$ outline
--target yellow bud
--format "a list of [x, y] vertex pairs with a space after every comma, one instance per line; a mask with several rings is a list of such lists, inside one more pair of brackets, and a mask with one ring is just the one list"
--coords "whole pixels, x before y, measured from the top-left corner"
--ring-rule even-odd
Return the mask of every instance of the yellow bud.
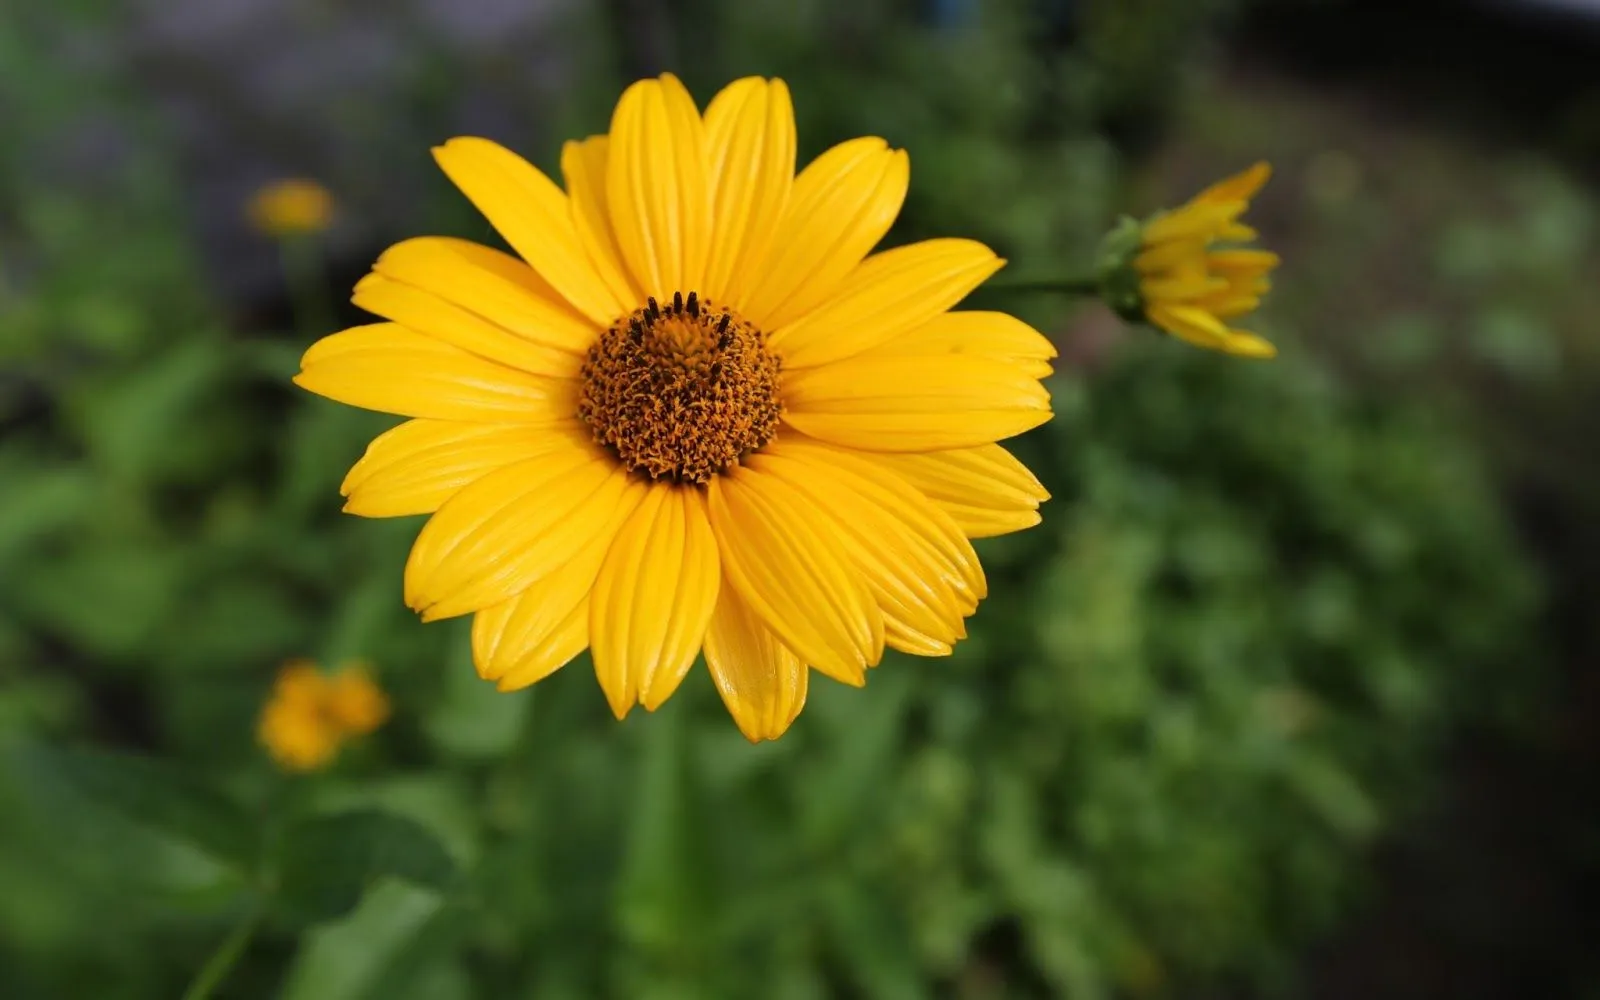
[[266, 185], [256, 192], [247, 206], [247, 215], [253, 226], [263, 234], [276, 238], [313, 234], [326, 229], [331, 220], [334, 209], [334, 199], [330, 192], [317, 182], [305, 179], [286, 179]]

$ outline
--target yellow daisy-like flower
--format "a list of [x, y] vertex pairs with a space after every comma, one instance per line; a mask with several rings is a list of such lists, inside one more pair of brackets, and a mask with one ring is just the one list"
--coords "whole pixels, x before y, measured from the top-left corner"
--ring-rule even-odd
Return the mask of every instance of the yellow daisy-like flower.
[[386, 696], [373, 680], [365, 663], [351, 663], [327, 678], [323, 696], [324, 713], [348, 736], [363, 735], [373, 732], [388, 718], [390, 707]]
[[717, 689], [749, 740], [779, 737], [804, 706], [809, 668], [856, 686], [889, 646], [920, 655], [947, 655], [987, 587], [970, 539], [1035, 525], [1045, 490], [997, 441], [1047, 421], [1050, 342], [1008, 314], [948, 310], [1004, 263], [978, 242], [943, 238], [868, 255], [896, 218], [908, 186], [908, 156], [875, 137], [843, 142], [795, 175], [795, 121], [783, 82], [745, 78], [721, 91], [702, 114], [678, 79], [667, 75], [633, 84], [617, 103], [609, 134], [565, 144], [561, 162], [565, 191], [517, 155], [485, 139], [455, 138], [433, 152], [442, 168], [522, 258], [460, 240], [425, 236], [390, 248], [356, 289], [355, 304], [389, 320], [328, 336], [305, 353], [297, 384], [343, 403], [414, 417], [374, 441], [343, 483], [347, 511], [371, 517], [431, 513], [405, 567], [404, 598], [426, 621], [472, 613], [476, 669], [506, 691], [538, 682], [589, 647], [602, 690], [619, 719], [636, 703], [653, 710], [674, 692], [702, 649]]
[[325, 674], [309, 661], [297, 660], [286, 664], [278, 676], [272, 695], [263, 709], [257, 736], [273, 758], [287, 771], [312, 771], [326, 766], [350, 737], [374, 731], [388, 716], [389, 702], [363, 665], [351, 664], [332, 675]]
[[1279, 256], [1269, 251], [1232, 247], [1214, 249], [1214, 244], [1243, 244], [1257, 239], [1256, 231], [1238, 220], [1270, 175], [1270, 166], [1263, 162], [1206, 189], [1186, 204], [1114, 233], [1108, 239], [1109, 268], [1105, 272], [1109, 300], [1121, 311], [1198, 346], [1241, 356], [1268, 358], [1276, 356], [1275, 346], [1255, 334], [1230, 327], [1229, 321], [1255, 310], [1270, 287], [1269, 273], [1279, 264]]
[[261, 233], [276, 238], [281, 238], [312, 234], [323, 230], [330, 224], [334, 208], [334, 198], [326, 188], [314, 181], [303, 179], [286, 179], [266, 185], [256, 192], [247, 206], [246, 214], [253, 226]]

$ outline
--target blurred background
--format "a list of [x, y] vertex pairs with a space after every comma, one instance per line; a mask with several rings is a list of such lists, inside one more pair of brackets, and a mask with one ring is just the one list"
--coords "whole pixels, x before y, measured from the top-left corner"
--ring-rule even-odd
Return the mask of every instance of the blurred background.
[[[260, 894], [221, 831], [236, 812], [268, 826], [277, 809], [399, 817], [460, 876], [324, 836], [309, 897], [272, 910], [212, 996], [237, 998], [1238, 998], [1600, 998], [1600, 624], [1593, 582], [1600, 570], [1600, 239], [1600, 3], [1546, 0], [8, 0], [0, 14], [0, 997], [177, 997]], [[1123, 327], [1098, 305], [980, 291], [971, 304], [1016, 310], [1060, 344], [1055, 421], [1015, 443], [1055, 496], [1038, 529], [981, 543], [993, 592], [950, 660], [891, 658], [860, 693], [818, 679], [803, 717], [779, 743], [747, 746], [698, 669], [667, 707], [614, 722], [583, 658], [532, 690], [501, 696], [474, 677], [464, 620], [424, 626], [400, 605], [400, 569], [419, 520], [366, 521], [339, 514], [338, 482], [385, 419], [310, 397], [287, 382], [311, 339], [358, 320], [347, 291], [387, 243], [424, 232], [500, 241], [432, 166], [428, 146], [463, 132], [497, 138], [554, 174], [561, 140], [600, 131], [628, 80], [674, 69], [702, 102], [739, 74], [783, 75], [794, 91], [803, 161], [838, 140], [873, 133], [911, 151], [913, 190], [890, 244], [941, 234], [985, 239], [1021, 278], [1081, 272], [1119, 213], [1147, 214], [1263, 157], [1278, 169], [1250, 218], [1286, 262], [1256, 328], [1281, 346], [1278, 362], [1244, 363]], [[391, 720], [320, 773], [281, 776], [255, 739], [257, 719], [282, 662], [367, 660], [394, 704]], [[282, 243], [252, 227], [245, 208], [264, 184], [313, 178], [334, 197], [328, 229]], [[144, 770], [98, 770], [59, 746], [145, 754]]]

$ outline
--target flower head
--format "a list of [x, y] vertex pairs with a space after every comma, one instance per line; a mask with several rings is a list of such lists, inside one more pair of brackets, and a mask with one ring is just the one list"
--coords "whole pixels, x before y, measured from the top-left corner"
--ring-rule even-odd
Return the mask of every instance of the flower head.
[[1270, 287], [1269, 273], [1280, 263], [1277, 255], [1269, 251], [1235, 247], [1215, 248], [1217, 244], [1238, 244], [1252, 242], [1258, 234], [1238, 220], [1270, 175], [1270, 166], [1259, 162], [1245, 171], [1211, 186], [1183, 206], [1156, 215], [1140, 223], [1129, 220], [1109, 236], [1102, 250], [1101, 280], [1108, 302], [1127, 319], [1146, 322], [1195, 345], [1241, 356], [1269, 358], [1277, 353], [1272, 344], [1252, 333], [1230, 327], [1229, 321], [1253, 311]]
[[858, 686], [888, 646], [920, 655], [949, 654], [987, 588], [971, 539], [1037, 524], [1044, 489], [998, 442], [1048, 420], [1049, 341], [1005, 313], [949, 310], [1004, 263], [979, 242], [942, 238], [873, 254], [907, 194], [908, 156], [874, 137], [843, 142], [795, 175], [795, 124], [783, 81], [748, 78], [726, 87], [702, 113], [672, 75], [630, 86], [617, 104], [609, 134], [567, 143], [560, 158], [565, 190], [512, 152], [484, 139], [457, 138], [434, 150], [438, 163], [521, 257], [446, 237], [413, 238], [388, 250], [356, 288], [354, 303], [388, 320], [330, 335], [306, 351], [297, 384], [337, 401], [414, 418], [375, 439], [343, 483], [347, 511], [368, 517], [430, 513], [405, 570], [405, 599], [426, 621], [472, 613], [476, 670], [508, 691], [542, 680], [588, 647], [605, 697], [619, 719], [638, 703], [651, 711], [671, 696], [701, 651], [724, 702], [748, 739], [777, 738], [803, 708], [810, 670]]
[[365, 664], [353, 663], [346, 665], [334, 674], [326, 678], [323, 694], [323, 708], [328, 717], [348, 736], [363, 735], [373, 732], [387, 719], [390, 705], [386, 696], [373, 680]]
[[285, 664], [259, 720], [258, 737], [273, 757], [287, 771], [311, 771], [326, 766], [350, 737], [374, 731], [388, 716], [388, 700], [362, 664], [350, 664], [329, 676], [308, 661], [298, 660]]
[[303, 179], [287, 179], [271, 183], [258, 190], [248, 202], [247, 215], [252, 225], [261, 233], [276, 238], [282, 238], [312, 234], [324, 230], [330, 222], [334, 208], [333, 196], [326, 188], [314, 181]]

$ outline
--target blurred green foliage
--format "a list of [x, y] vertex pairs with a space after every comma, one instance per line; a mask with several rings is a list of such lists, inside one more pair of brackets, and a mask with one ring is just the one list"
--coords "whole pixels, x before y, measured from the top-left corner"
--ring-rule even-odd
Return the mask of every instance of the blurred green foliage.
[[[174, 176], [154, 154], [93, 195], [56, 193], [19, 157], [0, 162], [16, 212], [0, 239], [8, 266], [0, 292], [0, 749], [0, 996], [174, 996], [243, 914], [277, 897], [224, 994], [314, 1000], [494, 997], [1158, 996], [1228, 977], [1283, 983], [1294, 946], [1335, 919], [1359, 888], [1364, 848], [1427, 792], [1441, 739], [1515, 693], [1535, 588], [1470, 449], [1419, 407], [1371, 398], [1296, 360], [1255, 367], [1154, 339], [1119, 343], [1114, 361], [1065, 362], [1052, 387], [1060, 417], [1016, 446], [1056, 495], [1039, 529], [982, 544], [992, 588], [967, 641], [946, 661], [891, 656], [861, 692], [818, 679], [801, 721], [776, 745], [745, 745], [699, 670], [664, 709], [615, 724], [582, 658], [533, 690], [501, 696], [474, 677], [462, 622], [422, 626], [400, 605], [400, 570], [417, 520], [362, 521], [337, 514], [341, 475], [386, 419], [295, 394], [286, 382], [312, 330], [236, 329], [211, 294], [183, 229]], [[804, 155], [853, 134], [880, 133], [913, 151], [913, 192], [895, 240], [955, 232], [988, 240], [1031, 275], [1080, 265], [1117, 209], [1115, 152], [1096, 126], [1104, 103], [1064, 98], [1063, 79], [1101, 79], [1097, 93], [1129, 94], [1158, 50], [1194, 45], [1199, 18], [1168, 22], [1145, 0], [1161, 37], [1129, 40], [1137, 19], [1083, 35], [1076, 51], [1045, 50], [1017, 6], [949, 26], [908, 26], [883, 3], [689, 5], [706, 18], [684, 72], [701, 99], [735, 72], [782, 73], [794, 86]], [[371, 659], [396, 703], [395, 720], [324, 775], [292, 780], [276, 775], [252, 739], [256, 714], [282, 659]], [[31, 67], [36, 99], [82, 111], [74, 80]], [[596, 131], [615, 88], [593, 82], [564, 113]], [[78, 742], [118, 745], [161, 758], [145, 763], [46, 748]], [[442, 181], [433, 215], [485, 235]], [[1073, 318], [1036, 301], [1028, 315], [1049, 330]], [[239, 824], [280, 839], [235, 851]], [[555, 147], [522, 150], [549, 165]]]

